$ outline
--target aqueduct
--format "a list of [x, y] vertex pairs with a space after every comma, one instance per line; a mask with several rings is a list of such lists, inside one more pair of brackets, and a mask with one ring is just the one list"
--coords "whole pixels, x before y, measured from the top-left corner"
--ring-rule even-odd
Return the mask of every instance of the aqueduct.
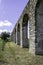
[[[27, 4], [20, 17], [13, 30], [11, 36], [11, 40], [14, 41], [14, 42], [22, 47], [23, 47], [27, 48], [29, 45], [29, 52], [33, 54], [42, 54], [43, 56], [43, 0], [29, 0], [29, 2]], [[29, 26], [29, 31], [30, 35], [29, 40], [29, 44], [28, 41], [27, 34], [28, 30], [27, 32], [28, 28], [28, 20], [30, 25]]]

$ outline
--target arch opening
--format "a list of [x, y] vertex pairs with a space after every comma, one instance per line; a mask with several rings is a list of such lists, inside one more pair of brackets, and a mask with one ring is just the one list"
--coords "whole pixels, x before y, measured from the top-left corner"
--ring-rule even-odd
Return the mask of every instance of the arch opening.
[[20, 45], [20, 24], [18, 22], [17, 33], [17, 44]]
[[16, 44], [16, 28], [14, 31], [14, 40]]
[[38, 0], [37, 4], [36, 4], [35, 17], [35, 21], [36, 19], [35, 24], [35, 28], [36, 34], [35, 32], [36, 36], [35, 42], [36, 46], [36, 54], [43, 54], [43, 0]]
[[28, 48], [29, 47], [28, 38], [28, 24], [29, 20], [28, 22], [29, 18], [27, 13], [26, 13], [23, 18], [22, 27], [22, 41], [23, 47]]

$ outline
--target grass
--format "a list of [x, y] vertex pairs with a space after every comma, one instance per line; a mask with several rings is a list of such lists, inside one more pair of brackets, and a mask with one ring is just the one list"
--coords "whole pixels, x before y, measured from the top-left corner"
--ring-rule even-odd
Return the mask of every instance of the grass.
[[[19, 46], [11, 42], [7, 42], [5, 47], [4, 50], [3, 55], [1, 57], [3, 56], [4, 62], [5, 60], [4, 65], [43, 65], [43, 56], [40, 56], [36, 55], [36, 56], [29, 54], [29, 49], [23, 48], [22, 48]], [[3, 65], [3, 63], [0, 64], [1, 65]], [[0, 48], [1, 50], [1, 46]], [[0, 45], [1, 45], [1, 44], [0, 43]], [[1, 59], [1, 58], [0, 57], [0, 59]]]
[[2, 41], [0, 37], [0, 63], [3, 59], [3, 55], [2, 48]]

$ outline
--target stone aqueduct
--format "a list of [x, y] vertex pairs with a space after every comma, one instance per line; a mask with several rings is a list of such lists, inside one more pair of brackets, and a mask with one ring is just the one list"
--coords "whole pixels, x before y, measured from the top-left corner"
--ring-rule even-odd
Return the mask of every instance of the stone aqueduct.
[[[11, 36], [11, 40], [14, 41], [14, 42], [22, 47], [23, 47], [27, 48], [29, 44], [29, 52], [33, 54], [42, 54], [43, 56], [43, 0], [29, 0], [29, 2], [27, 4], [20, 17], [13, 30]], [[29, 26], [30, 37], [29, 38], [29, 42], [28, 44], [27, 33], [28, 28], [27, 30], [28, 22], [28, 20], [30, 25]]]

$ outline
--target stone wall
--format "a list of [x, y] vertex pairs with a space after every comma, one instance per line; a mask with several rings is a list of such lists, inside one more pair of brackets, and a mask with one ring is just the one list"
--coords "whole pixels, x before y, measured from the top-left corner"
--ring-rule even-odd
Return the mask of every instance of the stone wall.
[[[25, 48], [28, 48], [28, 45], [29, 45], [29, 53], [35, 54], [36, 53], [36, 54], [43, 54], [43, 30], [42, 29], [43, 29], [43, 0], [29, 0], [29, 2], [27, 4], [25, 8], [23, 11], [17, 23], [16, 23], [16, 26], [14, 28], [12, 34], [11, 34], [11, 38], [12, 40], [14, 39], [14, 36], [13, 35], [14, 35], [14, 29], [16, 29], [16, 44], [18, 44], [19, 43], [21, 47], [25, 47]], [[29, 30], [30, 31], [29, 44], [27, 39], [27, 30], [28, 30], [27, 26], [28, 26], [28, 20], [30, 24], [29, 28], [31, 28]], [[17, 26], [18, 26], [18, 24], [20, 25], [19, 31], [18, 31]], [[42, 18], [40, 19], [40, 17]], [[40, 40], [42, 41], [40, 42]], [[41, 47], [39, 48], [39, 46]], [[38, 2], [38, 4], [37, 3]], [[40, 3], [41, 2], [41, 4]], [[37, 5], [39, 5], [37, 6]], [[39, 8], [38, 7], [39, 6]], [[38, 14], [38, 13], [40, 13]], [[37, 22], [37, 21], [39, 21]], [[37, 27], [37, 26], [39, 26]], [[26, 15], [25, 15], [26, 14]], [[20, 43], [19, 43], [20, 42]], [[42, 49], [41, 49], [42, 48]], [[41, 50], [41, 51], [40, 51]]]
[[40, 54], [38, 53], [43, 54], [43, 0], [40, 1], [40, 0], [39, 1], [37, 4], [36, 9], [36, 18], [35, 16], [36, 20], [36, 50], [37, 54]]

